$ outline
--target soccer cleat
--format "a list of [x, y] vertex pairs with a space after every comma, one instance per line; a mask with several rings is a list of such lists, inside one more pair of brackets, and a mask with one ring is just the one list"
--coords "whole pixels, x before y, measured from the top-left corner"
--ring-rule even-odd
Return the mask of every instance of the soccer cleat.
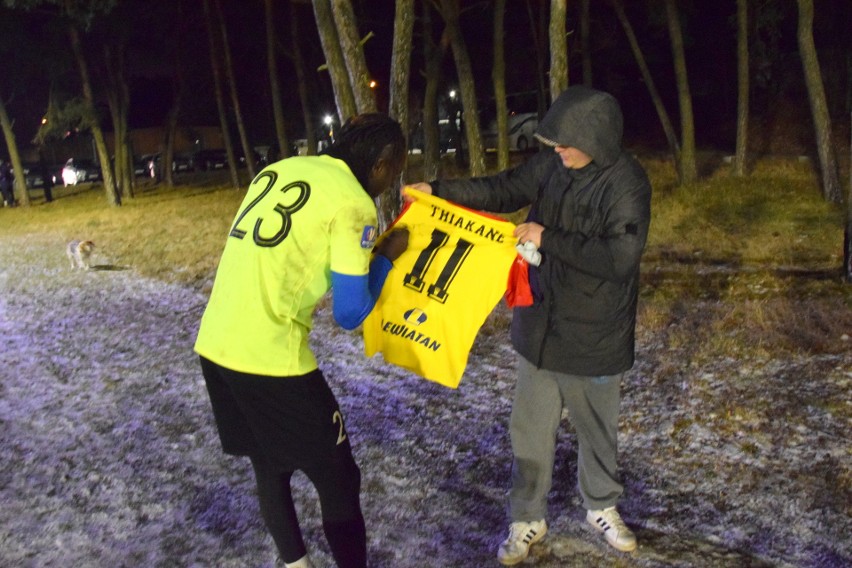
[[314, 568], [314, 566], [307, 555], [306, 555], [298, 560], [292, 563], [285, 563], [285, 568]]
[[635, 550], [637, 546], [636, 538], [633, 532], [626, 526], [615, 507], [611, 507], [601, 510], [587, 510], [586, 520], [600, 532], [603, 532], [606, 539], [609, 544], [620, 551], [629, 552]]
[[545, 520], [529, 522], [513, 522], [510, 526], [509, 536], [499, 545], [497, 556], [499, 561], [504, 565], [512, 565], [520, 563], [528, 556], [530, 546], [539, 541], [544, 537], [547, 531], [547, 526]]

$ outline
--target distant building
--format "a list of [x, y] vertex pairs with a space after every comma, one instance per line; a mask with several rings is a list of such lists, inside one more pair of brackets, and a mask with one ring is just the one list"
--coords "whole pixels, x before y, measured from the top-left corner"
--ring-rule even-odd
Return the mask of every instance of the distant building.
[[[191, 154], [204, 149], [220, 149], [225, 146], [220, 127], [202, 126], [185, 126], [177, 128], [174, 149], [176, 154]], [[70, 158], [98, 160], [96, 149], [92, 136], [88, 133], [81, 133], [64, 139], [47, 143], [44, 148], [45, 159], [52, 163], [64, 163]], [[148, 154], [162, 153], [165, 149], [165, 130], [162, 126], [130, 130], [129, 136], [132, 155], [136, 157]], [[39, 148], [34, 146], [22, 151], [22, 160], [27, 161], [38, 161]], [[114, 155], [114, 132], [105, 132], [104, 136], [110, 155]]]

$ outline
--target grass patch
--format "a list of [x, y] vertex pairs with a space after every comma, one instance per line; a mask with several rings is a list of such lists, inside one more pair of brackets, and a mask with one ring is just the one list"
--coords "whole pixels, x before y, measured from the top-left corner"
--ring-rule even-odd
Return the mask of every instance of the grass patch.
[[750, 176], [740, 178], [733, 176], [729, 167], [720, 168], [712, 175], [695, 184], [679, 187], [674, 186], [674, 176], [665, 174], [665, 164], [652, 163], [649, 169], [654, 185], [651, 228], [645, 260], [668, 259], [690, 262], [784, 266], [801, 265], [825, 267], [841, 265], [844, 210], [822, 200], [816, 176], [807, 162], [773, 160], [757, 165]]
[[125, 200], [121, 207], [107, 206], [101, 186], [86, 186], [71, 189], [57, 188], [54, 202], [4, 211], [0, 237], [18, 236], [43, 243], [64, 257], [64, 244], [73, 239], [90, 239], [96, 243], [96, 264], [106, 263], [115, 268], [132, 267], [141, 274], [169, 281], [206, 287], [214, 274], [229, 226], [245, 192], [217, 184], [170, 187], [149, 187], [137, 192], [136, 198]]
[[696, 184], [677, 188], [671, 166], [664, 161], [644, 161], [654, 186], [651, 229], [643, 263], [639, 326], [651, 336], [663, 334], [667, 347], [680, 350], [685, 363], [699, 363], [720, 356], [740, 358], [769, 356], [781, 352], [832, 353], [849, 351], [852, 332], [852, 287], [841, 279], [844, 209], [823, 201], [817, 178], [808, 161], [772, 159], [757, 163], [749, 177], [733, 177], [730, 166], [723, 166]]
[[[691, 360], [775, 351], [835, 352], [849, 350], [852, 328], [852, 287], [841, 281], [844, 210], [823, 202], [815, 174], [808, 163], [795, 160], [758, 162], [749, 178], [736, 178], [725, 165], [694, 185], [677, 188], [672, 163], [661, 158], [642, 159], [653, 183], [652, 223], [642, 269], [639, 332], [662, 338], [668, 347], [687, 351]], [[229, 226], [245, 193], [227, 186], [227, 172], [174, 187], [144, 186], [120, 207], [107, 206], [101, 187], [55, 188], [56, 200], [48, 205], [36, 198], [32, 207], [0, 210], [0, 238], [17, 238], [64, 259], [64, 244], [73, 239], [91, 239], [97, 243], [96, 263], [108, 262], [115, 268], [131, 267], [143, 275], [209, 290]], [[490, 318], [484, 333], [504, 333], [508, 324], [505, 312]]]

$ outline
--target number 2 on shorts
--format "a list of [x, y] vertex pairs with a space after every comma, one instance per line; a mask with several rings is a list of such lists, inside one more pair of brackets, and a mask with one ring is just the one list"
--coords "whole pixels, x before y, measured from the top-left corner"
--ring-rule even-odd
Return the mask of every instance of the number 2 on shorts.
[[347, 436], [345, 431], [343, 418], [341, 412], [338, 410], [333, 413], [333, 423], [336, 424], [339, 422], [339, 431], [336, 445], [339, 445], [345, 441]]

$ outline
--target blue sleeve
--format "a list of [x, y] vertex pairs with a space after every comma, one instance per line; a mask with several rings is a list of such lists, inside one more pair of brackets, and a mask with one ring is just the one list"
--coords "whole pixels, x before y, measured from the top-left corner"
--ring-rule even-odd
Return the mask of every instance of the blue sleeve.
[[331, 275], [332, 287], [333, 315], [336, 322], [345, 329], [352, 330], [359, 326], [372, 310], [380, 294], [384, 283], [392, 267], [391, 261], [382, 255], [376, 255], [370, 265], [369, 274], [361, 276], [355, 276], [342, 274], [332, 271]]

